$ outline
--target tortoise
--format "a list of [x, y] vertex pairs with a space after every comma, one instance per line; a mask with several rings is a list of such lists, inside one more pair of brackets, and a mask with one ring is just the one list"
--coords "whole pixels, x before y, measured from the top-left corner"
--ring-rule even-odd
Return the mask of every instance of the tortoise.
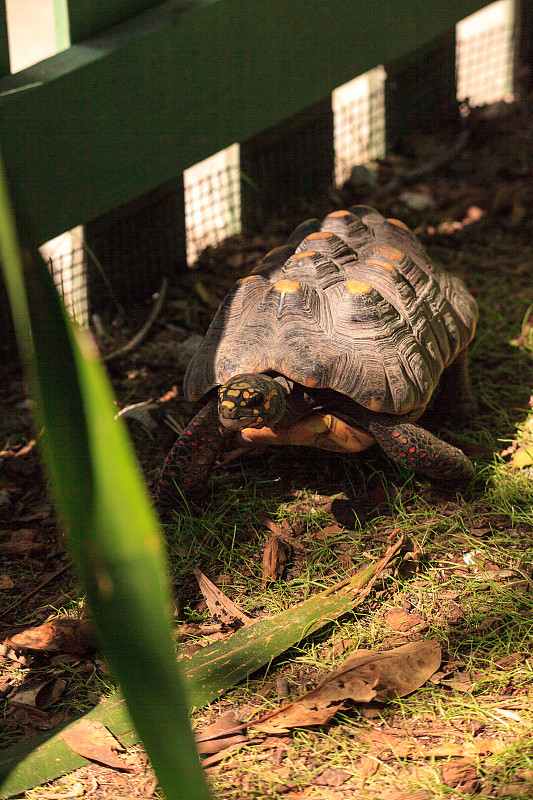
[[162, 506], [179, 502], [181, 495], [195, 502], [205, 493], [212, 468], [225, 450], [266, 445], [305, 445], [342, 453], [359, 452], [377, 443], [388, 457], [438, 481], [464, 485], [471, 481], [474, 467], [462, 451], [441, 440], [417, 424], [440, 380], [442, 406], [458, 415], [471, 413], [474, 404], [469, 385], [466, 353], [477, 322], [477, 304], [461, 280], [433, 265], [417, 238], [401, 220], [386, 218], [368, 206], [355, 206], [328, 214], [322, 222], [314, 218], [299, 225], [284, 245], [273, 249], [249, 275], [236, 282], [222, 303], [200, 347], [188, 366], [184, 381], [185, 399], [204, 404], [175, 443], [165, 461], [156, 493]]

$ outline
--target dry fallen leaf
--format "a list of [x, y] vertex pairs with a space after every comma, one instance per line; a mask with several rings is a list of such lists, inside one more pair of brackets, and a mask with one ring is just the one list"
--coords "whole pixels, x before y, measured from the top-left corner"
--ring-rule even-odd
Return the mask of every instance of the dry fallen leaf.
[[12, 579], [6, 574], [0, 574], [0, 590], [8, 590], [13, 589], [15, 585]]
[[469, 759], [462, 758], [450, 761], [443, 765], [441, 771], [441, 778], [444, 785], [452, 787], [458, 792], [462, 794], [474, 794], [477, 790], [479, 786], [479, 780], [476, 767]]
[[4, 541], [0, 543], [0, 552], [11, 555], [23, 554], [42, 550], [44, 546], [42, 543], [36, 543], [35, 539], [37, 535], [37, 531], [28, 528], [24, 528], [11, 532], [9, 541]]
[[527, 797], [531, 798], [532, 794], [532, 788], [530, 784], [524, 783], [509, 783], [502, 786], [493, 787], [493, 796], [498, 797], [510, 797], [512, 798]]
[[493, 662], [498, 667], [504, 670], [514, 668], [516, 665], [524, 662], [526, 657], [521, 653], [511, 653]]
[[491, 534], [492, 530], [490, 527], [471, 527], [470, 530], [470, 535], [472, 535], [478, 537], [482, 537], [488, 534]]
[[359, 788], [362, 789], [367, 779], [376, 773], [380, 766], [380, 762], [376, 755], [372, 755], [372, 751], [370, 753], [362, 757], [359, 763], [357, 773], [360, 778]]
[[75, 654], [83, 654], [96, 648], [94, 627], [90, 619], [83, 617], [78, 619], [62, 616], [49, 621], [40, 626], [28, 629], [7, 639], [5, 643], [17, 650], [25, 650], [51, 652], [61, 652]]
[[351, 776], [346, 770], [338, 769], [327, 769], [322, 773], [314, 778], [314, 785], [337, 787], [345, 783]]
[[329, 537], [344, 530], [339, 524], [333, 523], [335, 524], [330, 524], [319, 529], [314, 533], [314, 538], [320, 541], [324, 541]]
[[384, 615], [384, 619], [388, 627], [394, 630], [401, 631], [407, 631], [420, 625], [419, 629], [428, 626], [421, 615], [416, 612], [409, 613], [404, 609], [400, 607], [389, 609]]
[[0, 657], [9, 659], [14, 662], [26, 666], [30, 665], [31, 659], [27, 656], [14, 649], [4, 642], [0, 644]]
[[213, 734], [219, 734], [218, 738], [196, 743], [199, 754], [214, 754], [226, 749], [231, 746], [237, 744], [247, 741], [247, 736], [228, 732], [237, 727], [241, 727], [241, 723], [234, 711], [228, 711], [220, 716], [213, 724], [208, 726], [201, 731], [201, 737], [209, 736]]
[[471, 758], [481, 754], [497, 754], [503, 752], [506, 748], [505, 742], [498, 739], [488, 738], [486, 739], [475, 739], [471, 741], [457, 744], [451, 743], [446, 743], [430, 748], [422, 748], [417, 750], [417, 754], [426, 757], [447, 757], [454, 756], [466, 758]]
[[200, 589], [215, 623], [223, 623], [229, 625], [234, 624], [235, 620], [239, 621], [244, 625], [250, 625], [255, 621], [238, 608], [221, 590], [217, 588], [213, 582], [209, 580], [201, 570], [196, 568], [193, 570], [198, 582]]
[[400, 734], [390, 731], [375, 730], [364, 731], [360, 732], [359, 737], [367, 741], [371, 744], [371, 752], [377, 754], [386, 749], [390, 749], [393, 754], [396, 758], [403, 758], [409, 755], [416, 748], [416, 744], [402, 732]]
[[467, 671], [455, 671], [452, 677], [444, 678], [439, 680], [440, 685], [451, 688], [457, 691], [463, 691], [461, 692], [471, 693], [474, 685], [473, 675]]
[[275, 733], [297, 726], [323, 724], [333, 717], [337, 710], [341, 709], [345, 700], [368, 702], [375, 699], [381, 701], [405, 695], [424, 684], [440, 665], [441, 649], [435, 640], [413, 642], [386, 652], [361, 650], [349, 657], [340, 668], [333, 671], [319, 683], [317, 687], [297, 700], [262, 718], [254, 727], [266, 732]]
[[58, 734], [72, 751], [90, 760], [115, 768], [131, 771], [135, 768], [129, 765], [116, 755], [116, 751], [124, 752], [125, 748], [110, 732], [102, 723], [83, 719]]
[[254, 745], [259, 743], [263, 740], [259, 738], [245, 738], [245, 740], [228, 746], [223, 750], [208, 756], [202, 760], [202, 765], [205, 770], [223, 760], [226, 756], [239, 750], [246, 745]]
[[57, 701], [66, 689], [66, 681], [60, 678], [55, 678], [43, 681], [26, 683], [18, 690], [10, 696], [8, 703], [20, 706], [25, 705], [33, 708], [42, 709], [47, 708]]

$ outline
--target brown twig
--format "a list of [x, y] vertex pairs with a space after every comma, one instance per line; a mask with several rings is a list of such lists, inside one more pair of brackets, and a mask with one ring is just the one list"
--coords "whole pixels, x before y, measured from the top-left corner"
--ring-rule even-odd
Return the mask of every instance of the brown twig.
[[159, 290], [157, 300], [145, 323], [142, 327], [132, 338], [129, 342], [104, 356], [102, 361], [107, 362], [129, 353], [139, 346], [148, 334], [153, 324], [159, 315], [164, 304], [169, 285], [168, 278], [164, 276]]

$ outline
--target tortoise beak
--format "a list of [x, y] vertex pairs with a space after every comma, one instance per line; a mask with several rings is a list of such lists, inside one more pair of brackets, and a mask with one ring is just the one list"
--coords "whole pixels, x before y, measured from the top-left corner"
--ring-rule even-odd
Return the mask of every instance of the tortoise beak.
[[236, 409], [234, 404], [227, 401], [219, 402], [218, 410], [220, 423], [229, 431], [236, 431], [249, 426], [254, 420], [253, 414], [245, 415], [236, 415]]
[[232, 431], [236, 431], [248, 427], [252, 420], [248, 420], [238, 419], [231, 417], [226, 417], [221, 409], [219, 414], [219, 418], [221, 423], [227, 430]]

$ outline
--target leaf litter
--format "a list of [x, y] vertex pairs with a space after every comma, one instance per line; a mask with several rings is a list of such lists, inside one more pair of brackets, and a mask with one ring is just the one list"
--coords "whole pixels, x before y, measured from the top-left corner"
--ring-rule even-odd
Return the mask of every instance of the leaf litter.
[[207, 577], [200, 569], [194, 567], [194, 573], [211, 615], [215, 624], [221, 623], [231, 626], [237, 623], [243, 625], [249, 625], [254, 621], [240, 609], [211, 581]]
[[128, 771], [134, 769], [116, 754], [119, 752], [123, 752], [127, 749], [115, 738], [105, 726], [98, 722], [84, 719], [59, 734], [71, 750], [87, 759], [97, 761], [110, 767]]
[[[491, 762], [502, 742], [526, 742], [533, 730], [527, 661], [532, 650], [526, 622], [530, 615], [532, 523], [517, 494], [506, 497], [505, 480], [498, 505], [486, 499], [478, 486], [462, 501], [427, 487], [396, 480], [396, 496], [378, 482], [361, 483], [354, 498], [335, 459], [324, 458], [317, 477], [312, 471], [315, 461], [301, 453], [287, 466], [280, 455], [246, 462], [246, 480], [257, 474], [263, 497], [275, 497], [280, 516], [266, 508], [270, 529], [287, 547], [285, 568], [274, 552], [263, 571], [256, 538], [259, 527], [224, 509], [225, 472], [220, 471], [219, 517], [230, 516], [230, 530], [247, 531], [235, 549], [253, 550], [254, 565], [244, 564], [242, 575], [283, 596], [306, 569], [317, 570], [327, 549], [336, 553], [328, 579], [332, 582], [358, 568], [363, 550], [375, 557], [374, 545], [399, 524], [427, 546], [430, 556], [416, 562], [406, 585], [378, 587], [355, 627], [350, 619], [323, 641], [290, 652], [280, 666], [291, 690], [308, 688], [361, 639], [380, 648], [402, 646], [429, 630], [443, 647], [442, 680], [432, 675], [433, 701], [423, 706], [429, 683], [406, 699], [380, 706], [372, 701], [359, 709], [353, 702], [324, 725], [283, 737], [263, 734], [263, 745], [241, 749], [238, 758], [225, 758], [207, 767], [224, 797], [230, 790], [243, 797], [266, 791], [313, 797], [358, 797], [367, 782], [376, 797], [427, 799], [436, 793], [418, 787], [434, 778], [416, 758], [448, 758], [455, 769], [439, 769], [441, 783], [461, 793], [477, 790], [497, 796], [532, 793], [533, 777], [524, 761]], [[414, 212], [399, 200], [404, 187], [350, 198], [343, 187], [333, 208], [352, 202], [368, 202], [415, 227], [437, 260], [464, 275], [482, 304], [480, 332], [473, 346], [473, 377], [481, 404], [472, 429], [485, 428], [480, 439], [457, 443], [476, 457], [486, 459], [503, 448], [495, 439], [508, 438], [502, 456], [527, 476], [530, 463], [531, 422], [513, 431], [532, 389], [523, 382], [531, 363], [515, 359], [529, 341], [529, 331], [519, 327], [531, 302], [531, 171], [514, 175], [514, 160], [530, 139], [530, 97], [474, 132], [460, 159], [411, 190], [437, 202], [434, 210]], [[10, 637], [48, 623], [66, 601], [77, 604], [74, 580], [57, 567], [65, 560], [61, 540], [48, 503], [23, 407], [24, 387], [16, 375], [9, 380], [6, 408], [19, 434], [1, 449], [4, 484], [1, 491], [2, 601], [19, 601], [5, 618], [3, 635]], [[197, 304], [177, 296], [168, 303], [183, 330], [183, 340], [204, 331], [213, 312], [211, 307], [243, 273], [303, 217], [300, 210], [295, 220], [275, 221], [261, 238], [238, 237], [204, 253], [191, 281], [210, 287]], [[122, 406], [164, 395], [177, 377], [173, 349], [177, 336], [162, 319], [153, 341], [113, 367], [115, 386]], [[59, 669], [56, 656], [71, 668], [59, 673], [72, 690], [76, 671], [99, 668], [96, 656], [6, 648], [6, 708], [11, 690], [25, 682], [23, 677]], [[259, 672], [249, 691], [236, 690], [206, 716], [211, 716], [227, 706], [278, 703], [273, 667]], [[174, 433], [159, 429], [137, 449], [150, 479]], [[18, 737], [30, 735], [51, 722], [53, 710], [31, 718], [6, 711], [3, 730]], [[113, 795], [130, 797], [134, 786], [150, 797], [155, 786], [142, 766]], [[198, 606], [179, 619], [202, 639], [212, 623], [198, 622]], [[110, 779], [110, 767], [82, 769], [86, 797], [101, 797], [92, 787], [90, 774]], [[178, 390], [168, 405], [170, 415], [179, 423], [191, 416]], [[254, 618], [269, 612], [249, 589], [243, 606]], [[303, 496], [298, 480], [305, 472], [318, 482], [313, 495]], [[416, 162], [417, 141], [410, 142], [399, 160], [409, 168]], [[196, 596], [190, 580], [180, 598], [188, 612]], [[357, 754], [347, 759], [342, 736], [349, 735]], [[237, 463], [226, 468], [233, 485], [243, 472]], [[268, 481], [279, 473], [284, 490], [275, 495]], [[344, 772], [340, 796], [329, 770]], [[516, 339], [517, 348], [507, 351], [494, 343]], [[202, 566], [211, 575], [215, 558], [204, 555]], [[75, 705], [64, 705], [64, 720], [78, 713]], [[384, 744], [408, 754], [409, 765]], [[386, 464], [371, 459], [371, 467], [386, 472]], [[336, 503], [346, 505], [344, 516], [335, 517]], [[111, 349], [121, 345], [119, 327]], [[329, 514], [319, 521], [312, 511]], [[20, 603], [21, 586], [29, 599]], [[464, 771], [460, 760], [473, 759]], [[434, 510], [429, 519], [424, 504]], [[474, 770], [482, 757], [483, 770]]]
[[278, 733], [303, 725], [322, 725], [329, 721], [347, 700], [366, 703], [375, 700], [383, 702], [394, 697], [402, 697], [424, 684], [441, 664], [441, 649], [436, 641], [428, 640], [411, 643], [386, 652], [357, 651], [345, 661], [343, 665], [329, 673], [312, 691], [290, 704], [270, 714], [254, 726], [263, 732]]

